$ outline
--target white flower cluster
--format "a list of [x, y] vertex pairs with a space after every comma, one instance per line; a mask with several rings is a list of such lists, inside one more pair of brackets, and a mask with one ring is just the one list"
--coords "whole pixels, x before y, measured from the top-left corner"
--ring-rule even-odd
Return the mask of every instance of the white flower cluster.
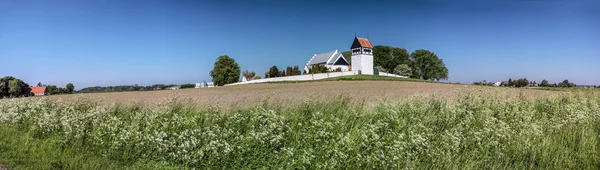
[[[386, 102], [373, 110], [361, 110], [343, 102], [322, 103], [305, 101], [299, 108], [273, 109], [260, 107], [244, 110], [225, 110], [219, 107], [200, 109], [169, 99], [158, 107], [151, 108], [134, 104], [124, 104], [100, 105], [89, 100], [80, 100], [76, 102], [50, 101], [42, 98], [21, 100], [0, 100], [0, 124], [31, 132], [38, 138], [58, 137], [65, 147], [83, 147], [113, 159], [127, 161], [148, 161], [167, 162], [202, 169], [221, 168], [326, 169], [358, 169], [439, 168], [448, 169], [489, 167], [491, 163], [498, 164], [497, 169], [524, 164], [525, 169], [532, 165], [570, 166], [578, 164], [560, 163], [572, 160], [585, 166], [586, 160], [595, 163], [598, 153], [588, 154], [597, 146], [600, 115], [600, 97], [595, 93], [536, 99], [517, 98], [501, 99], [466, 94], [455, 103], [439, 98], [424, 97], [397, 103]], [[555, 158], [548, 153], [569, 155], [573, 157]]]

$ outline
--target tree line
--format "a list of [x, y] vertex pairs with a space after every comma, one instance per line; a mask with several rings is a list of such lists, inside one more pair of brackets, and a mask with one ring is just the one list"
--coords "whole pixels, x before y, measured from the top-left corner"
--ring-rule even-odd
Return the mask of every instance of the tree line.
[[[409, 54], [406, 49], [397, 47], [378, 45], [373, 48], [374, 63], [372, 64], [381, 72], [388, 72], [417, 79], [440, 81], [441, 80], [448, 80], [449, 72], [442, 59], [432, 52], [428, 50], [420, 49]], [[213, 70], [210, 71], [210, 75], [213, 79], [215, 86], [222, 86], [226, 84], [234, 83], [240, 81], [240, 68], [237, 62], [232, 58], [226, 55], [217, 58], [214, 64]], [[326, 66], [320, 65], [313, 65], [308, 72], [300, 70], [297, 65], [293, 67], [289, 66], [284, 70], [280, 70], [275, 66], [271, 67], [264, 75], [264, 78], [269, 78], [307, 74], [322, 73], [342, 71], [341, 69], [329, 70]], [[255, 73], [247, 70], [242, 75], [248, 80], [252, 80], [262, 78]], [[344, 51], [342, 54], [351, 65], [351, 51]]]
[[[158, 84], [147, 86], [141, 86], [137, 84], [133, 85], [129, 85], [111, 86], [107, 86], [103, 87], [99, 86], [91, 87], [86, 87], [76, 92], [81, 93], [86, 93], [107, 92], [116, 92], [135, 91], [143, 91], [162, 90], [166, 90], [170, 88], [178, 85], [174, 84], [167, 84], [169, 85], [162, 84]], [[195, 88], [195, 84], [182, 84], [180, 87], [181, 89], [190, 88]]]
[[[407, 50], [403, 48], [382, 45], [378, 45], [373, 47], [373, 55], [374, 59], [373, 63], [374, 67], [378, 69], [378, 71], [391, 73], [416, 79], [440, 81], [438, 80], [447, 80], [449, 76], [449, 69], [444, 65], [443, 59], [439, 58], [436, 54], [428, 50], [422, 49], [416, 50], [409, 54]], [[349, 51], [345, 51], [341, 53], [351, 64], [351, 57], [352, 53]]]
[[[6, 76], [0, 79], [0, 98], [17, 97], [23, 97], [34, 96], [31, 88], [28, 84], [21, 80], [17, 78], [10, 76]], [[69, 94], [74, 93], [74, 86], [72, 83], [68, 83], [65, 88], [60, 88], [55, 85], [44, 85], [40, 82], [38, 82], [37, 87], [46, 86], [46, 94], [50, 95], [59, 94]]]
[[[521, 78], [513, 80], [514, 79], [510, 78], [506, 81], [502, 81], [499, 86], [506, 87], [561, 87], [563, 88], [576, 87], [576, 84], [567, 80], [563, 80], [562, 82], [558, 83], [550, 84], [548, 80], [542, 80], [539, 84], [535, 81], [530, 81], [526, 78]], [[471, 83], [474, 85], [495, 86], [495, 83], [491, 82], [486, 82], [488, 81], [484, 80], [483, 81]]]

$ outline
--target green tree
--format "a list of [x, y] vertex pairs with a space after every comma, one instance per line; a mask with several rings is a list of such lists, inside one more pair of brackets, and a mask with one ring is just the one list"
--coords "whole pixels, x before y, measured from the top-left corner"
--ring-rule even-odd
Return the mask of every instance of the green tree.
[[214, 68], [210, 72], [210, 74], [213, 80], [215, 86], [224, 86], [222, 85], [238, 82], [240, 75], [240, 68], [238, 64], [237, 64], [235, 60], [226, 55], [219, 57], [214, 64]]
[[11, 76], [6, 76], [2, 78], [0, 78], [0, 98], [6, 97], [17, 96], [27, 96], [30, 94], [31, 90], [29, 87], [29, 85], [21, 80]]
[[549, 86], [549, 82], [546, 80], [542, 80], [542, 81], [539, 86], [544, 87], [548, 87]]
[[569, 80], [565, 80], [557, 85], [559, 86], [557, 87], [574, 87], [577, 86], [573, 83], [568, 81]]
[[386, 70], [393, 71], [395, 67], [399, 65], [400, 64], [409, 64], [410, 60], [409, 59], [410, 57], [406, 49], [388, 46], [375, 46], [373, 49], [374, 62], [373, 63], [374, 66], [382, 66]]
[[278, 68], [276, 67], [278, 66], [273, 66], [269, 69], [268, 74], [270, 79], [271, 78], [280, 77], [280, 72]]
[[66, 86], [67, 93], [73, 93], [74, 91], [74, 85], [72, 83], [68, 83]]
[[410, 56], [412, 61], [413, 73], [413, 78], [417, 78], [425, 80], [434, 80], [438, 81], [441, 80], [448, 79], [448, 70], [445, 65], [442, 59], [438, 58], [436, 54], [430, 51], [421, 49], [413, 52]]
[[393, 73], [399, 75], [404, 76], [408, 76], [408, 77], [412, 76], [412, 71], [410, 67], [406, 64], [401, 64], [397, 66], [396, 66], [393, 71]]
[[343, 57], [347, 60], [350, 65], [351, 65], [351, 60], [352, 52], [350, 51], [345, 51], [343, 52], [342, 53]]
[[309, 74], [326, 73], [329, 71], [327, 67], [324, 65], [318, 64], [314, 64], [314, 66], [313, 64], [309, 70]]
[[9, 81], [9, 89], [8, 94], [9, 92], [10, 96], [16, 97], [21, 95], [22, 91], [22, 87], [21, 87], [18, 79], [14, 79], [14, 80]]

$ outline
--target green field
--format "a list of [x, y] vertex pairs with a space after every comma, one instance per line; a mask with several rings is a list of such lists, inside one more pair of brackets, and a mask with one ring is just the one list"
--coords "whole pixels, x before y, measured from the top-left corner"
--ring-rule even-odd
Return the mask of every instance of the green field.
[[189, 104], [175, 100], [170, 100], [152, 108], [137, 104], [125, 104], [102, 105], [91, 100], [81, 99], [65, 102], [41, 98], [33, 99], [0, 100], [0, 163], [11, 169], [263, 169], [489, 169], [597, 169], [600, 165], [600, 92], [593, 90], [582, 89], [564, 94], [531, 98], [526, 96], [503, 98], [498, 95], [483, 95], [476, 90], [464, 94], [457, 100], [450, 101], [439, 97], [416, 97], [404, 100], [383, 100], [377, 108], [369, 108], [359, 105], [352, 105], [349, 98], [340, 96], [325, 101], [308, 99], [296, 106], [280, 107], [266, 104], [244, 109], [225, 109], [218, 107], [199, 109]]

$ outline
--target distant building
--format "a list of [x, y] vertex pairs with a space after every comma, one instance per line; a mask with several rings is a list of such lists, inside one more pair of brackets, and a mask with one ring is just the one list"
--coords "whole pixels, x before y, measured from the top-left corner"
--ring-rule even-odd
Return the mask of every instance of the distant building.
[[171, 90], [176, 90], [181, 88], [181, 86], [179, 85], [178, 86], [174, 86], [168, 88]]
[[500, 86], [502, 82], [496, 82], [495, 81], [494, 86]]
[[31, 89], [31, 93], [32, 93], [36, 96], [43, 96], [47, 94], [47, 91], [46, 86], [42, 86], [38, 87], [30, 87]]
[[214, 83], [213, 82], [209, 82], [203, 81], [204, 82], [196, 83], [195, 89], [196, 88], [203, 88], [214, 87]]
[[309, 60], [305, 66], [304, 71], [309, 72], [309, 69], [311, 69], [313, 65], [322, 65], [326, 66], [329, 70], [334, 70], [341, 67], [342, 71], [349, 71], [349, 63], [338, 50], [334, 50], [336, 51], [332, 51], [324, 53], [318, 54], [314, 54], [310, 60]]

